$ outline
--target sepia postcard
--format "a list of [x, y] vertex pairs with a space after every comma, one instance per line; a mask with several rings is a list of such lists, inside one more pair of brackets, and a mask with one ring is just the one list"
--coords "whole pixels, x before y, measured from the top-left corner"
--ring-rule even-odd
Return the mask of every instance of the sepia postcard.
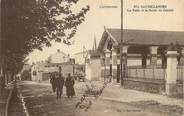
[[184, 116], [184, 12], [184, 0], [0, 0], [0, 92], [0, 116]]

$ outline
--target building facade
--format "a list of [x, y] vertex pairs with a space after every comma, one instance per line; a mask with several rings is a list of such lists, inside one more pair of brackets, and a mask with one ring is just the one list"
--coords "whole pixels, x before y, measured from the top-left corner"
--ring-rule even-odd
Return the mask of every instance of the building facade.
[[74, 54], [75, 64], [84, 65], [85, 64], [85, 60], [87, 56], [88, 52], [89, 51], [82, 51], [84, 52], [79, 52]]
[[49, 74], [53, 72], [57, 72], [59, 71], [59, 67], [61, 67], [62, 72], [64, 76], [67, 76], [69, 72], [70, 73], [73, 74], [74, 72], [74, 63], [75, 65], [74, 59], [71, 59], [68, 54], [64, 54], [66, 53], [59, 51], [61, 50], [56, 50], [58, 51], [54, 54], [50, 55], [47, 61], [42, 61], [34, 63], [32, 66], [31, 73], [33, 82], [34, 81], [39, 81], [48, 80], [49, 78]]
[[167, 61], [166, 53], [168, 48], [168, 47], [171, 43], [178, 44], [182, 47], [184, 46], [184, 32], [172, 32], [164, 31], [142, 30], [131, 30], [127, 29], [123, 30], [123, 45], [121, 48], [121, 30], [119, 29], [112, 29], [104, 28], [104, 31], [98, 47], [98, 51], [100, 52], [101, 70], [101, 78], [104, 78], [110, 76], [113, 78], [114, 82], [120, 83], [121, 79], [120, 78], [121, 69], [120, 60], [120, 50], [122, 53], [122, 63], [126, 65], [125, 68], [130, 67], [139, 67], [143, 68], [150, 67], [159, 67], [163, 68], [166, 67]]
[[49, 56], [48, 61], [50, 63], [60, 63], [69, 62], [70, 58], [69, 54], [67, 54], [63, 52], [58, 49], [56, 53]]

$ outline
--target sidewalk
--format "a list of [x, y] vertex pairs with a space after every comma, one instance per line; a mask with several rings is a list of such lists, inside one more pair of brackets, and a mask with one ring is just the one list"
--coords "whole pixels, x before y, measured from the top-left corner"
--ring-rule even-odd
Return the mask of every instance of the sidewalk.
[[[172, 98], [163, 95], [148, 93], [129, 89], [125, 89], [119, 85], [108, 84], [106, 88], [104, 90], [102, 94], [98, 99], [89, 98], [87, 99], [92, 101], [92, 105], [86, 113], [83, 109], [78, 109], [76, 112], [77, 116], [95, 116], [93, 115], [100, 116], [102, 115], [107, 116], [183, 116], [184, 110], [183, 101], [182, 99]], [[91, 83], [97, 87], [102, 87], [103, 83], [99, 81], [94, 81]], [[85, 84], [87, 83], [78, 83], [76, 86], [85, 89]]]
[[12, 85], [11, 83], [6, 86], [8, 87], [5, 87], [4, 91], [0, 96], [0, 116], [5, 116], [6, 106], [8, 101], [8, 97], [12, 88], [13, 88], [13, 83]]
[[121, 85], [115, 85], [109, 84], [105, 89], [101, 97], [101, 99], [112, 100], [112, 101], [129, 102], [137, 102], [150, 101], [154, 101], [161, 104], [162, 105], [176, 105], [181, 107], [184, 108], [184, 99], [172, 98], [171, 98], [167, 96], [156, 94], [144, 92], [128, 89], [125, 89], [121, 87], [119, 86]]

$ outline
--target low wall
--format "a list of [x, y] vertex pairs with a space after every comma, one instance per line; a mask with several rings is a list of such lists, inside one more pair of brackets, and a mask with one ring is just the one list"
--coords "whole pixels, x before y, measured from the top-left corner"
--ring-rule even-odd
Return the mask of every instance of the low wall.
[[184, 85], [182, 84], [177, 84], [177, 96], [179, 96], [184, 97]]
[[140, 79], [130, 78], [126, 78], [124, 79], [124, 83], [123, 87], [129, 89], [139, 90], [142, 91], [154, 93], [160, 93], [160, 94], [164, 92], [165, 92], [165, 82], [164, 80], [160, 80], [146, 79], [142, 79], [138, 78]]
[[[131, 78], [126, 78], [124, 79], [124, 83], [123, 87], [127, 89], [132, 89], [142, 91], [153, 93], [163, 94], [167, 94], [165, 92], [165, 84], [166, 84], [164, 80], [149, 79]], [[173, 96], [176, 97], [183, 97], [184, 95], [184, 90], [183, 92], [184, 86], [184, 85], [180, 83], [177, 83], [176, 86], [176, 90], [175, 88], [176, 95]]]

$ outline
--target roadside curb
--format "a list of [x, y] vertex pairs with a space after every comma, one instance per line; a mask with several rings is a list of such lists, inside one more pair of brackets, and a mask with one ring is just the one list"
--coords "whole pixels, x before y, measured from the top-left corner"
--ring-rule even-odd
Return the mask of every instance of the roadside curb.
[[[101, 99], [106, 100], [108, 100], [116, 102], [126, 103], [133, 102], [138, 102], [143, 100], [140, 100], [136, 101], [138, 100], [127, 101], [115, 98], [107, 97], [101, 97]], [[158, 101], [156, 100], [152, 100], [155, 101], [163, 105], [170, 105], [170, 104], [166, 104]], [[173, 105], [180, 106], [178, 107], [184, 108], [182, 105], [176, 104], [172, 104]], [[151, 101], [151, 99], [149, 100], [144, 100], [147, 101]]]
[[7, 103], [6, 101], [6, 105], [5, 108], [6, 106], [5, 111], [5, 116], [8, 116], [8, 111], [10, 102], [12, 98], [13, 91], [15, 90], [15, 84], [14, 82], [12, 86], [14, 87], [12, 87], [8, 96]]

